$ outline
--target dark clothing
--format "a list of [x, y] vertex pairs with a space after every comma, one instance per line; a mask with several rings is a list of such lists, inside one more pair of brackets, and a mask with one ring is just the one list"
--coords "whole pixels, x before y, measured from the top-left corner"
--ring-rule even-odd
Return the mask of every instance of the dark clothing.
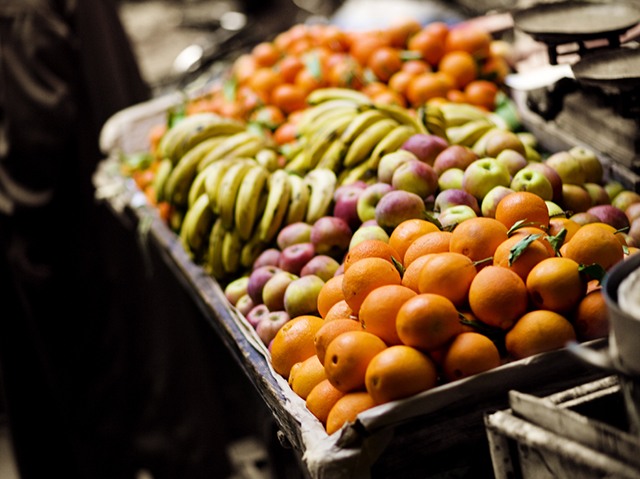
[[106, 275], [101, 250], [91, 176], [101, 157], [98, 142], [101, 126], [115, 112], [149, 98], [149, 91], [140, 74], [114, 3], [107, 0], [1, 0], [0, 5], [0, 288], [4, 308], [0, 317], [0, 362], [6, 410], [20, 474], [23, 479], [48, 477], [56, 471], [68, 478], [114, 478], [135, 477], [128, 452], [131, 423], [120, 409], [126, 401], [122, 380], [126, 368], [117, 362], [118, 328], [109, 313], [109, 296], [112, 279]]

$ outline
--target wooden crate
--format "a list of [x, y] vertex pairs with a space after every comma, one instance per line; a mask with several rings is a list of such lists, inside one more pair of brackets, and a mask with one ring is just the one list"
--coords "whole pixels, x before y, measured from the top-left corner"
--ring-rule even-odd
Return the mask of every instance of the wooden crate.
[[496, 479], [537, 478], [579, 478], [584, 479], [608, 477], [625, 478], [640, 478], [640, 437], [629, 433], [629, 425], [618, 376], [609, 376], [542, 398], [510, 390], [509, 397], [510, 409], [485, 415], [485, 425], [494, 472]]

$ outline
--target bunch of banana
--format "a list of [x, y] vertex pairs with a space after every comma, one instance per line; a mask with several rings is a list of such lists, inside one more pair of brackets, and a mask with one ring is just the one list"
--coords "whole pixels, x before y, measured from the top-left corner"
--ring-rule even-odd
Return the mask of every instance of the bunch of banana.
[[308, 185], [309, 191], [308, 203], [306, 210], [305, 221], [311, 225], [320, 218], [329, 214], [335, 191], [337, 184], [337, 176], [333, 170], [325, 168], [315, 168], [306, 174], [304, 178], [304, 183]]

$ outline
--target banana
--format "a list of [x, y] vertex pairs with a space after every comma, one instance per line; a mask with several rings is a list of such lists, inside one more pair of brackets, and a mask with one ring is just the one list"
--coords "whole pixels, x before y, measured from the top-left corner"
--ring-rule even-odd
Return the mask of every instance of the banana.
[[327, 87], [323, 88], [317, 89], [309, 93], [307, 97], [307, 103], [310, 105], [316, 105], [331, 100], [340, 99], [353, 101], [352, 102], [357, 105], [371, 105], [372, 103], [371, 99], [365, 94], [359, 91], [347, 88], [335, 87]]
[[159, 163], [157, 167], [153, 181], [153, 188], [155, 192], [156, 196], [156, 201], [161, 202], [165, 200], [166, 196], [164, 190], [167, 181], [173, 168], [173, 162], [168, 158], [163, 158]]
[[339, 110], [344, 112], [349, 111], [358, 111], [360, 107], [351, 100], [338, 99], [336, 100], [330, 100], [310, 107], [303, 111], [302, 115], [297, 125], [297, 136], [303, 136], [313, 129], [324, 116], [334, 111]]
[[225, 228], [229, 229], [233, 228], [234, 223], [236, 202], [239, 189], [246, 174], [252, 167], [258, 164], [252, 159], [237, 159], [225, 173], [220, 182], [217, 192], [216, 203], [218, 208], [219, 214]]
[[292, 174], [303, 175], [307, 173], [310, 169], [311, 159], [307, 150], [306, 149], [302, 149], [285, 165], [283, 169], [288, 172]]
[[363, 131], [374, 123], [386, 117], [384, 113], [377, 109], [368, 109], [357, 114], [353, 120], [341, 135], [341, 140], [346, 144], [351, 144]]
[[161, 158], [168, 158], [175, 162], [178, 158], [177, 152], [182, 141], [192, 131], [196, 131], [204, 127], [208, 124], [218, 121], [218, 115], [208, 112], [203, 112], [184, 117], [179, 121], [171, 126], [163, 135], [158, 145], [158, 153]]
[[306, 152], [309, 163], [306, 171], [308, 171], [316, 167], [318, 163], [331, 144], [333, 140], [341, 136], [341, 135], [352, 121], [356, 114], [353, 112], [341, 116], [333, 120], [320, 131], [311, 139]]
[[217, 118], [213, 118], [208, 122], [200, 127], [190, 129], [187, 134], [182, 137], [176, 146], [173, 154], [175, 159], [179, 158], [196, 145], [209, 138], [222, 137], [228, 136], [243, 131], [245, 127], [244, 123], [227, 117], [217, 116]]
[[342, 140], [341, 138], [336, 138], [331, 143], [318, 162], [316, 166], [318, 168], [327, 168], [337, 172], [342, 169], [342, 163], [348, 147]]
[[446, 132], [447, 123], [442, 110], [439, 105], [432, 103], [427, 103], [418, 109], [418, 114], [421, 119], [422, 123], [426, 125], [427, 129], [430, 133], [441, 137], [448, 140]]
[[304, 180], [310, 188], [310, 193], [305, 220], [307, 223], [312, 224], [319, 218], [328, 214], [330, 208], [337, 183], [337, 177], [334, 171], [326, 168], [315, 168], [305, 175]]
[[259, 232], [257, 228], [252, 237], [248, 241], [243, 244], [240, 255], [240, 259], [241, 267], [245, 269], [251, 269], [255, 261], [264, 250], [266, 248], [266, 244], [260, 238]]
[[367, 159], [370, 154], [378, 142], [383, 138], [394, 128], [399, 124], [396, 120], [389, 118], [384, 118], [366, 128], [352, 143], [348, 149], [343, 162], [344, 167], [351, 167]]
[[279, 157], [278, 153], [275, 149], [266, 147], [260, 150], [255, 154], [255, 158], [257, 162], [261, 165], [269, 172], [271, 172], [280, 167], [279, 162]]
[[487, 119], [487, 112], [473, 105], [462, 103], [448, 102], [439, 105], [439, 109], [441, 110], [444, 117], [447, 128], [461, 125], [476, 120]]
[[231, 157], [252, 157], [266, 145], [266, 141], [264, 137], [250, 130], [243, 130], [243, 131], [226, 137], [225, 140], [212, 149], [198, 164], [198, 170], [200, 171], [208, 166], [209, 164], [222, 158]]
[[267, 196], [266, 186], [269, 178], [269, 172], [265, 167], [259, 164], [255, 164], [246, 172], [238, 190], [237, 195], [234, 212], [234, 223], [240, 239], [245, 241], [249, 239], [253, 231], [258, 218], [258, 214], [264, 206], [263, 203]]
[[210, 168], [214, 167], [214, 163], [205, 169], [197, 174], [192, 183], [188, 193], [188, 206], [189, 208], [193, 205], [196, 200], [202, 193], [206, 193], [205, 182], [207, 176]]
[[348, 185], [361, 180], [366, 181], [377, 176], [377, 169], [371, 168], [368, 160], [358, 164], [351, 168], [345, 169], [342, 171], [338, 178], [338, 185]]
[[205, 191], [209, 197], [211, 210], [217, 215], [219, 214], [219, 208], [217, 202], [219, 187], [222, 179], [228, 169], [237, 161], [242, 161], [235, 158], [227, 158], [218, 160], [206, 167], [203, 171], [207, 171], [204, 181]]
[[478, 138], [473, 144], [470, 148], [480, 157], [486, 156], [486, 143], [490, 136], [497, 131], [501, 131], [501, 128], [494, 127], [489, 129]]
[[237, 273], [240, 267], [241, 252], [243, 243], [236, 229], [227, 229], [222, 242], [222, 262], [223, 268], [226, 274], [229, 275]]
[[416, 130], [410, 125], [400, 124], [390, 131], [377, 143], [367, 161], [368, 165], [367, 168], [371, 170], [377, 171], [380, 159], [386, 154], [398, 150], [408, 138], [416, 134]]
[[[298, 130], [298, 137], [306, 140], [303, 141], [312, 141], [320, 133], [337, 120], [345, 116], [355, 117], [358, 113], [358, 109], [353, 106], [346, 106], [344, 107], [338, 107], [328, 110], [321, 115], [316, 115], [316, 118], [313, 122], [306, 125], [299, 125]], [[308, 144], [303, 142], [304, 145]]]
[[194, 179], [198, 172], [198, 165], [205, 156], [220, 143], [221, 139], [217, 137], [213, 137], [203, 141], [190, 150], [176, 162], [166, 182], [164, 190], [164, 194], [167, 200], [176, 205], [183, 206], [188, 203], [188, 193]]
[[208, 239], [207, 237], [213, 223], [214, 216], [209, 206], [209, 197], [205, 194], [201, 194], [194, 203], [192, 207], [187, 210], [181, 228], [180, 236], [184, 245], [186, 244], [194, 259], [199, 259], [202, 255]]
[[428, 134], [429, 132], [425, 125], [418, 117], [415, 112], [406, 108], [393, 104], [376, 104], [375, 107], [389, 117], [401, 124], [409, 125], [414, 127], [418, 133]]
[[495, 128], [494, 124], [486, 118], [474, 120], [461, 125], [447, 128], [447, 137], [450, 144], [456, 144], [471, 147], [489, 130]]
[[265, 243], [270, 243], [278, 232], [284, 220], [289, 203], [291, 191], [291, 183], [289, 179], [289, 173], [283, 170], [277, 170], [270, 174], [268, 185], [269, 191], [263, 215], [258, 225], [259, 239]]
[[226, 230], [223, 225], [221, 218], [217, 218], [214, 222], [210, 232], [205, 267], [205, 271], [206, 271], [217, 280], [223, 279], [226, 275], [222, 258], [223, 246]]
[[290, 200], [285, 219], [283, 224], [286, 225], [305, 220], [310, 194], [309, 187], [302, 177], [294, 174], [290, 174], [289, 179], [291, 186], [291, 191]]

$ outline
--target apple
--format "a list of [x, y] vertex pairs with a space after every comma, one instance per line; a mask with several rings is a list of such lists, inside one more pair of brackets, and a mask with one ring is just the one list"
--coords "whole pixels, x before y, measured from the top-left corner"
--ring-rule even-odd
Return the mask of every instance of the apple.
[[527, 166], [528, 162], [527, 158], [521, 153], [511, 149], [504, 149], [494, 158], [500, 163], [504, 164], [512, 177], [518, 172], [526, 166]]
[[526, 155], [525, 147], [520, 137], [514, 132], [507, 130], [498, 129], [487, 138], [484, 144], [484, 155], [490, 157], [495, 158], [503, 151], [509, 149], [517, 152], [524, 156]]
[[453, 205], [440, 212], [441, 213], [437, 217], [444, 230], [451, 230], [458, 224], [468, 219], [473, 218], [478, 216], [474, 210], [469, 205]]
[[374, 225], [364, 225], [357, 229], [354, 233], [350, 241], [349, 250], [362, 241], [369, 239], [376, 239], [384, 241], [388, 243], [389, 241], [389, 235], [383, 228], [376, 224]]
[[379, 226], [389, 232], [393, 230], [396, 226], [407, 219], [418, 218], [425, 219], [426, 213], [424, 200], [416, 194], [408, 191], [400, 190], [396, 190], [388, 193], [380, 199], [375, 209], [375, 218]]
[[464, 171], [471, 163], [479, 158], [477, 154], [468, 146], [455, 144], [457, 145], [450, 145], [438, 154], [434, 160], [433, 165], [434, 170], [440, 175], [445, 171], [454, 168], [456, 168]]
[[592, 201], [588, 191], [583, 186], [569, 183], [563, 183], [563, 200], [561, 204], [565, 210], [568, 210], [574, 213], [584, 212], [592, 206], [591, 201]]
[[399, 149], [395, 151], [384, 154], [379, 160], [377, 173], [378, 181], [384, 183], [391, 184], [391, 181], [393, 174], [398, 167], [404, 163], [411, 160], [418, 160], [418, 157], [412, 153], [406, 150]]
[[284, 310], [284, 295], [287, 288], [290, 283], [300, 277], [297, 275], [287, 271], [280, 271], [274, 275], [265, 283], [262, 294], [263, 300], [263, 304], [271, 311]]
[[336, 259], [328, 255], [316, 255], [304, 265], [300, 272], [300, 276], [305, 276], [311, 274], [318, 276], [326, 282], [329, 279], [334, 276], [340, 264]]
[[640, 247], [640, 220], [636, 218], [630, 223], [630, 227], [627, 234], [633, 244], [631, 244], [628, 246]]
[[273, 266], [277, 266], [281, 252], [280, 248], [273, 247], [263, 250], [254, 261], [252, 265], [252, 271], [262, 266], [266, 266], [270, 265]]
[[364, 190], [366, 186], [357, 185], [355, 184], [343, 185], [337, 188], [343, 190], [338, 194], [334, 195], [334, 199], [333, 216], [343, 219], [349, 226], [352, 230], [358, 227], [361, 223], [357, 210], [357, 205], [360, 195]]
[[630, 222], [633, 222], [635, 219], [640, 218], [640, 202], [635, 202], [637, 203], [633, 203], [626, 207], [625, 212]]
[[383, 196], [389, 192], [394, 190], [390, 183], [377, 182], [370, 185], [361, 193], [359, 199], [358, 197], [357, 210], [358, 216], [363, 223], [368, 220], [375, 218], [375, 209], [377, 204]]
[[618, 181], [614, 180], [609, 181], [605, 182], [605, 189], [609, 195], [611, 201], [621, 192], [625, 190], [624, 185]]
[[224, 289], [224, 293], [229, 303], [235, 306], [239, 298], [247, 293], [247, 288], [249, 280], [249, 275], [245, 275], [241, 277], [233, 280], [226, 285]]
[[419, 160], [411, 160], [399, 166], [393, 174], [391, 184], [395, 189], [409, 191], [414, 193], [421, 197], [423, 200], [435, 193], [438, 187], [438, 176], [432, 166]]
[[542, 161], [542, 157], [539, 151], [533, 147], [529, 145], [525, 144], [525, 155], [526, 159], [530, 162], [540, 162]]
[[640, 194], [630, 190], [625, 189], [619, 192], [614, 198], [611, 202], [612, 205], [624, 211], [628, 208], [629, 205], [640, 202]]
[[293, 244], [282, 250], [278, 266], [281, 270], [298, 275], [305, 264], [316, 255], [316, 252], [314, 244], [310, 242]]
[[246, 295], [241, 296], [236, 303], [235, 307], [240, 313], [246, 317], [248, 313], [255, 305], [253, 301], [249, 295], [245, 294]]
[[317, 308], [317, 299], [320, 291], [325, 282], [318, 276], [311, 274], [299, 278], [291, 282], [285, 291], [284, 300], [285, 309], [291, 318], [294, 318], [301, 315], [319, 315]]
[[261, 341], [267, 346], [269, 345], [274, 338], [276, 334], [290, 319], [288, 312], [281, 310], [270, 312], [260, 319], [255, 328], [257, 334]]
[[315, 254], [326, 254], [340, 259], [346, 251], [352, 236], [352, 231], [346, 221], [340, 218], [332, 216], [324, 216], [315, 221], [312, 226], [311, 235], [311, 242], [315, 249]]
[[587, 210], [587, 212], [599, 218], [599, 221], [613, 226], [616, 230], [620, 230], [624, 228], [629, 228], [630, 224], [628, 218], [624, 212], [618, 208], [612, 205], [605, 204], [603, 205], [599, 205], [593, 206]]
[[440, 212], [451, 206], [460, 205], [466, 205], [471, 207], [478, 216], [481, 210], [477, 199], [473, 195], [462, 189], [456, 189], [452, 188], [452, 189], [443, 190], [437, 195], [434, 202], [433, 211]]
[[247, 292], [255, 304], [258, 305], [263, 303], [262, 298], [262, 292], [265, 284], [273, 275], [282, 270], [279, 267], [271, 265], [265, 265], [257, 268], [250, 273], [247, 288]]
[[353, 190], [362, 190], [367, 187], [367, 183], [362, 180], [357, 180], [352, 183], [346, 184], [342, 184], [336, 187], [333, 197], [334, 201], [337, 201], [343, 193], [349, 192]]
[[505, 186], [499, 185], [493, 188], [486, 194], [482, 200], [480, 207], [482, 216], [493, 218], [495, 218], [495, 212], [498, 204], [500, 200], [509, 194], [515, 192], [510, 188]]
[[553, 154], [546, 159], [545, 164], [553, 168], [558, 173], [562, 180], [563, 184], [583, 185], [586, 181], [586, 173], [580, 161], [573, 156], [567, 151], [561, 151]]
[[586, 182], [583, 186], [588, 192], [590, 196], [592, 201], [592, 205], [597, 205], [610, 204], [609, 196], [604, 187], [604, 186], [598, 183]]
[[410, 151], [421, 161], [433, 165], [434, 162], [437, 155], [449, 146], [449, 143], [443, 138], [434, 134], [416, 133], [407, 139], [403, 144], [400, 149]]
[[575, 146], [567, 150], [569, 154], [578, 160], [581, 164], [585, 173], [585, 182], [601, 184], [603, 180], [604, 170], [601, 162], [593, 150], [583, 146]]
[[524, 167], [514, 175], [510, 184], [510, 188], [515, 191], [527, 191], [535, 194], [546, 200], [552, 200], [553, 196], [553, 189], [551, 183], [543, 173], [527, 167]]
[[462, 181], [464, 173], [464, 170], [457, 168], [450, 168], [440, 173], [438, 179], [438, 188], [440, 191], [450, 189], [462, 189]]
[[599, 218], [591, 213], [588, 213], [585, 211], [582, 212], [576, 213], [569, 216], [569, 220], [570, 219], [581, 225], [593, 223], [600, 222]]
[[255, 329], [257, 325], [261, 320], [264, 317], [270, 312], [266, 305], [262, 304], [258, 304], [251, 308], [249, 312], [245, 316], [247, 320], [252, 326]]
[[495, 158], [484, 157], [475, 161], [468, 166], [464, 173], [463, 180], [463, 189], [471, 194], [481, 201], [488, 192], [490, 190], [496, 186], [502, 186], [509, 187], [511, 181], [511, 177], [508, 170], [503, 164], [498, 162]]
[[535, 134], [527, 131], [520, 131], [516, 133], [519, 139], [521, 140], [525, 147], [538, 148], [538, 139]]
[[310, 240], [312, 226], [304, 221], [298, 221], [284, 226], [279, 232], [276, 238], [276, 242], [278, 247], [281, 251], [291, 245], [309, 242]]
[[539, 171], [545, 175], [550, 182], [552, 187], [553, 192], [552, 201], [558, 203], [562, 203], [562, 187], [563, 183], [561, 178], [559, 174], [552, 168], [548, 165], [542, 162], [530, 161], [526, 167], [534, 170]]
[[566, 218], [566, 213], [562, 207], [556, 203], [548, 200], [544, 202], [546, 203], [550, 219], [551, 218], [556, 218], [561, 217]]

